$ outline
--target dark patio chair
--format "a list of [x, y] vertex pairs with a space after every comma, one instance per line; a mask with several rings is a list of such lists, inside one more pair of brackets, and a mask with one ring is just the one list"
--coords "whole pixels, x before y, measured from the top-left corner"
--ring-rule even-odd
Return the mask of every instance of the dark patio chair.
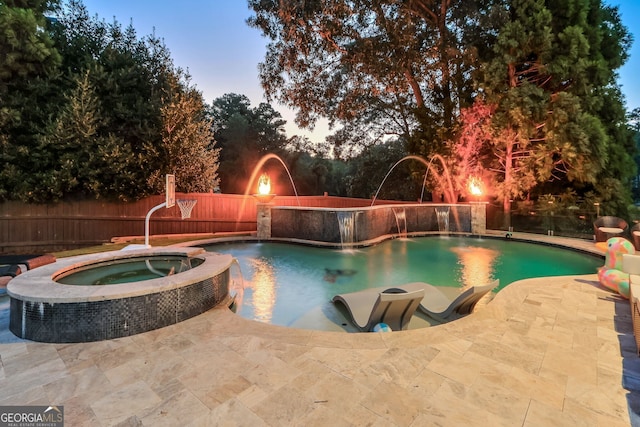
[[596, 242], [606, 242], [609, 238], [616, 237], [624, 237], [624, 236], [628, 229], [628, 224], [624, 219], [612, 216], [601, 216], [596, 219], [593, 224]]
[[635, 223], [630, 229], [631, 238], [634, 245], [635, 249], [640, 251], [640, 223]]

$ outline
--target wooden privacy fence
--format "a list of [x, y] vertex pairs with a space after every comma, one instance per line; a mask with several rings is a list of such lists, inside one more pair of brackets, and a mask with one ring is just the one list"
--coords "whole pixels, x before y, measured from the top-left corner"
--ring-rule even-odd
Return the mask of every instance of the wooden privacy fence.
[[[86, 201], [64, 202], [53, 204], [28, 204], [12, 201], [0, 203], [0, 253], [26, 253], [55, 251], [105, 243], [118, 236], [144, 236], [145, 217], [152, 208], [164, 202], [164, 196], [153, 196], [134, 202], [107, 202], [92, 200]], [[256, 230], [256, 200], [250, 196], [210, 193], [176, 193], [176, 199], [193, 199], [198, 200], [191, 213], [191, 218], [182, 220], [178, 205], [168, 209], [162, 208], [152, 214], [150, 221], [150, 235], [238, 232]], [[304, 206], [336, 208], [366, 206], [370, 205], [370, 200], [323, 196], [300, 196], [300, 204]], [[272, 203], [281, 206], [296, 206], [298, 202], [295, 196], [276, 196]]]

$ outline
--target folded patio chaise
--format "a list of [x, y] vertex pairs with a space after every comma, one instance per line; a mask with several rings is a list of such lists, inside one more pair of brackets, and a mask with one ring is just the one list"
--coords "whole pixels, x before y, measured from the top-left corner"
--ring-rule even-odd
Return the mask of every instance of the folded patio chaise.
[[386, 323], [393, 331], [406, 330], [410, 320], [418, 307], [424, 295], [424, 289], [415, 289], [409, 292], [399, 288], [377, 288], [337, 295], [332, 298], [332, 303], [342, 303], [348, 311], [355, 326], [362, 332], [368, 332], [373, 330], [374, 326], [380, 323]]

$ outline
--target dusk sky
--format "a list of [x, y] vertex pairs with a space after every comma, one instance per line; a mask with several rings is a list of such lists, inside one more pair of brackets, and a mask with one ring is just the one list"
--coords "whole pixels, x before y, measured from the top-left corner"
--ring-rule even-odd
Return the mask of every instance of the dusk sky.
[[[202, 93], [207, 104], [227, 93], [236, 93], [246, 95], [254, 107], [266, 100], [259, 83], [257, 65], [264, 58], [267, 40], [262, 37], [260, 31], [249, 27], [245, 21], [252, 14], [245, 0], [154, 0], [83, 0], [91, 15], [97, 15], [107, 22], [112, 22], [114, 18], [125, 27], [131, 22], [140, 37], [153, 33], [164, 40], [176, 65], [189, 70], [193, 82]], [[631, 51], [631, 58], [620, 71], [620, 79], [628, 110], [640, 107], [640, 24], [640, 0], [607, 0], [606, 3], [620, 6], [623, 22], [634, 35], [635, 41]], [[299, 130], [294, 122], [294, 113], [281, 105], [273, 102], [272, 106], [287, 120], [287, 136], [306, 135], [313, 140], [322, 140], [328, 132], [326, 122], [319, 123], [313, 133]]]

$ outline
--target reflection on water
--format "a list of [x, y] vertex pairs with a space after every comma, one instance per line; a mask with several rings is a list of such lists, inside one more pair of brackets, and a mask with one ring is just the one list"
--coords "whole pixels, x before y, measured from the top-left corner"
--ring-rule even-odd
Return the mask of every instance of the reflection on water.
[[248, 286], [253, 292], [253, 308], [255, 319], [264, 322], [269, 323], [273, 316], [273, 310], [276, 298], [276, 275], [273, 267], [269, 262], [262, 258], [251, 260], [253, 270], [253, 274], [250, 278], [250, 282], [248, 282]]
[[241, 266], [237, 259], [234, 258], [231, 265], [229, 269], [230, 277], [230, 285], [229, 289], [230, 295], [233, 299], [234, 305], [234, 310], [238, 310], [238, 307], [242, 307], [244, 295], [244, 287], [245, 289], [244, 279]]
[[495, 269], [494, 265], [499, 255], [498, 251], [494, 249], [488, 248], [469, 246], [463, 247], [454, 247], [450, 249], [459, 257], [460, 273], [461, 277], [458, 281], [466, 287], [485, 285], [493, 280], [493, 273]]

